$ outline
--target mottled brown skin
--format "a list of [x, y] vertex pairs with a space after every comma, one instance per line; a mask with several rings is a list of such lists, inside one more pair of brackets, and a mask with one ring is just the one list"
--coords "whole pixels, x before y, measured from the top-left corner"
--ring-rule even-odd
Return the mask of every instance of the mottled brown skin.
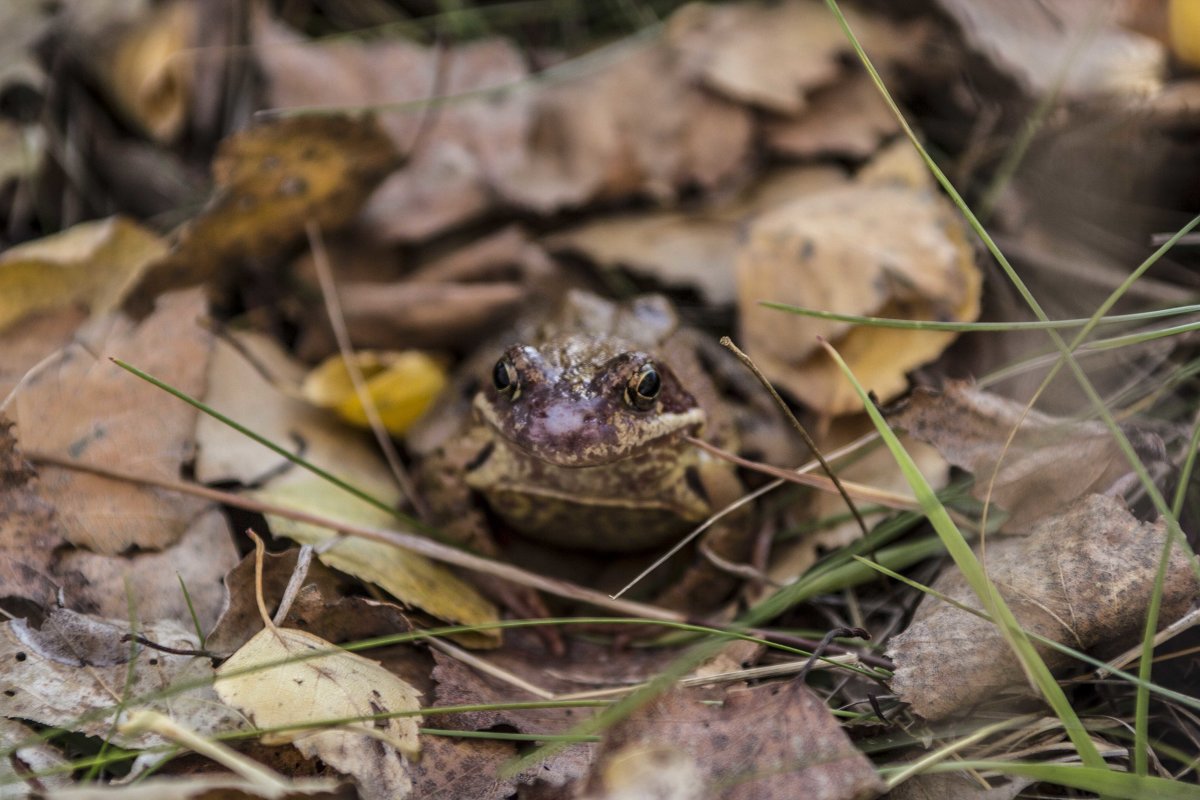
[[[664, 298], [646, 297], [621, 306], [582, 292], [572, 292], [560, 313], [498, 355], [499, 385], [491, 376], [473, 400], [473, 423], [453, 445], [470, 452], [462, 477], [515, 532], [561, 547], [612, 553], [628, 553], [663, 548], [740, 494], [741, 486], [730, 466], [683, 440], [689, 434], [731, 447], [732, 422], [722, 410], [716, 392]], [[733, 583], [699, 556], [690, 570], [666, 592], [665, 604], [688, 610], [715, 604]], [[747, 558], [746, 535], [728, 527], [716, 527], [707, 544], [722, 558], [736, 562]], [[657, 387], [651, 399], [636, 392], [648, 370], [655, 374]]]

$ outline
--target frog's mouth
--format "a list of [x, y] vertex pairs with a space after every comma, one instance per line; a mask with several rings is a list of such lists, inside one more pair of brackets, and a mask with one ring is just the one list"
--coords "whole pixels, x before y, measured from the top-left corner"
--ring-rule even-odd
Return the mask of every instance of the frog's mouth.
[[705, 411], [695, 407], [676, 412], [621, 413], [603, 421], [592, 419], [578, 409], [555, 409], [539, 415], [501, 415], [491, 403], [476, 401], [475, 408], [479, 417], [494, 433], [513, 449], [554, 466], [569, 468], [595, 467], [643, 457], [664, 447], [675, 447], [687, 435], [699, 435], [705, 422]]

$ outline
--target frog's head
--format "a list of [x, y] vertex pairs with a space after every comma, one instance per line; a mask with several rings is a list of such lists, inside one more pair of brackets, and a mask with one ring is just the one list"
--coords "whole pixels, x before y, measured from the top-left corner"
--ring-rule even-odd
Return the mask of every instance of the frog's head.
[[539, 347], [520, 345], [510, 346], [496, 363], [487, 385], [476, 397], [474, 405], [479, 418], [513, 446], [551, 464], [566, 467], [595, 466], [647, 454], [686, 435], [700, 432], [706, 415], [665, 363], [621, 340], [594, 336], [569, 336]]

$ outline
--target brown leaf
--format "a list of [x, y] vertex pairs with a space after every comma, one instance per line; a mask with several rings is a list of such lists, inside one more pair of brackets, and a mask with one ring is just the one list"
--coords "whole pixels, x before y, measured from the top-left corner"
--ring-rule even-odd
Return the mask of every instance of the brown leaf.
[[[973, 493], [980, 500], [988, 499], [1010, 512], [1004, 529], [1022, 533], [1032, 522], [1061, 509], [1088, 493], [1107, 491], [1132, 469], [1105, 424], [1099, 421], [1074, 421], [1052, 417], [1010, 400], [974, 387], [969, 382], [951, 381], [941, 392], [920, 386], [905, 400], [884, 412], [891, 424], [936, 447], [949, 462], [976, 475]], [[1162, 461], [1165, 447], [1158, 435], [1127, 426], [1123, 429], [1143, 458]], [[1006, 448], [1006, 443], [1014, 428], [1018, 431]]]
[[737, 176], [748, 158], [752, 132], [751, 117], [748, 110], [703, 91], [685, 74], [676, 52], [659, 40], [631, 46], [619, 59], [576, 81], [548, 87], [538, 94], [532, 127], [519, 164], [496, 176], [496, 189], [511, 202], [544, 214], [593, 200], [643, 194], [667, 200], [689, 185], [708, 190]]
[[862, 170], [853, 185], [810, 194], [755, 219], [736, 262], [742, 344], [769, 378], [821, 413], [835, 415], [858, 410], [861, 402], [832, 359], [816, 346], [818, 335], [831, 341], [862, 383], [883, 398], [894, 398], [907, 388], [906, 372], [937, 357], [957, 336], [950, 332], [886, 329], [789, 314], [760, 306], [762, 299], [838, 313], [924, 320], [974, 320], [978, 314], [982, 279], [956, 211], [933, 189], [920, 161], [907, 142], [900, 142]]
[[814, 800], [844, 800], [875, 797], [884, 787], [868, 759], [853, 746], [823, 702], [799, 680], [728, 690], [720, 704], [704, 702], [708, 697], [698, 692], [678, 689], [667, 693], [607, 731], [591, 775], [588, 790], [606, 797], [619, 773], [618, 765], [644, 748], [666, 746], [690, 759], [706, 792], [701, 796], [716, 798], [810, 798]]
[[330, 779], [289, 777], [285, 789], [281, 790], [257, 780], [226, 774], [206, 774], [184, 777], [155, 777], [128, 784], [115, 785], [85, 784], [54, 792], [54, 797], [63, 800], [356, 800], [360, 797], [351, 784], [338, 785]]
[[[493, 206], [489, 179], [519, 158], [529, 123], [528, 92], [514, 91], [435, 106], [419, 103], [435, 94], [456, 95], [519, 82], [528, 74], [521, 55], [511, 43], [499, 39], [483, 40], [445, 48], [429, 48], [402, 40], [308, 43], [284, 27], [260, 15], [256, 35], [258, 59], [268, 78], [268, 101], [276, 107], [309, 106], [378, 108], [380, 121], [397, 149], [412, 158], [406, 166], [386, 179], [364, 210], [364, 222], [371, 232], [385, 241], [411, 241], [425, 238], [472, 219]], [[428, 124], [419, 153], [408, 154], [423, 124]], [[392, 110], [405, 102], [416, 106], [407, 110]]]
[[846, 178], [840, 169], [824, 166], [805, 166], [773, 170], [733, 200], [690, 211], [645, 211], [599, 218], [547, 238], [546, 245], [550, 250], [582, 254], [606, 268], [620, 267], [668, 286], [686, 287], [697, 292], [708, 302], [715, 305], [733, 304], [736, 296], [735, 269], [741, 231], [749, 219], [793, 200], [798, 196], [844, 184]]
[[[689, 5], [670, 19], [666, 38], [681, 54], [691, 73], [697, 74], [708, 87], [735, 100], [756, 105], [779, 113], [793, 115], [807, 107], [806, 94], [835, 80], [843, 72], [839, 57], [852, 50], [835, 17], [820, 3], [803, 0], [790, 0], [774, 4]], [[923, 37], [916, 27], [897, 28], [881, 19], [845, 10], [846, 18], [870, 55], [879, 64], [911, 57], [920, 50]]]
[[[251, 552], [243, 558], [222, 577], [228, 599], [215, 626], [206, 640], [206, 647], [214, 653], [228, 655], [240, 647], [264, 626], [256, 600], [255, 553]], [[265, 553], [262, 576], [262, 591], [268, 611], [273, 614], [287, 586], [297, 563], [298, 548], [291, 548], [281, 553]], [[337, 574], [314, 560], [309, 565], [305, 586], [320, 587], [333, 597], [342, 593]]]
[[835, 156], [864, 159], [874, 153], [883, 141], [899, 131], [899, 124], [877, 89], [865, 73], [855, 72], [835, 83], [814, 92], [804, 113], [794, 117], [780, 117], [768, 120], [763, 127], [767, 145], [773, 151], [789, 157], [809, 158]]
[[927, 773], [916, 775], [897, 786], [887, 795], [889, 800], [1012, 800], [1031, 783], [1032, 779], [1014, 778], [1005, 783], [989, 788], [981, 786], [977, 775], [967, 775], [960, 773]]
[[421, 760], [413, 769], [414, 797], [471, 798], [475, 800], [505, 800], [515, 795], [516, 779], [499, 777], [504, 765], [516, 756], [516, 750], [510, 742], [454, 738], [442, 736], [429, 736], [423, 744]]
[[[211, 336], [195, 323], [207, 312], [201, 292], [193, 291], [164, 296], [155, 313], [136, 326], [118, 313], [96, 321], [79, 342], [64, 349], [19, 388], [11, 408], [23, 448], [96, 465], [129, 464], [146, 476], [176, 480], [190, 451], [197, 411], [164, 392], [138, 379], [103, 358], [116, 355], [195, 397], [203, 392]], [[60, 534], [72, 543], [98, 553], [117, 554], [131, 547], [164, 549], [178, 540], [208, 503], [161, 490], [47, 465], [40, 471], [39, 496], [54, 504]]]
[[238, 556], [224, 516], [215, 508], [200, 515], [176, 543], [159, 552], [137, 552], [119, 555], [103, 555], [80, 549], [65, 550], [54, 563], [53, 572], [65, 591], [70, 607], [81, 612], [114, 618], [127, 615], [131, 597], [142, 619], [170, 619], [191, 625], [193, 609], [203, 631], [211, 630], [225, 600], [220, 580], [237, 562]]
[[[983, 560], [991, 579], [1024, 629], [1078, 649], [1104, 648], [1106, 652], [1132, 643], [1141, 634], [1167, 529], [1165, 522], [1139, 523], [1116, 498], [1091, 493], [1057, 516], [1046, 517], [1025, 537], [990, 537]], [[1025, 688], [1021, 665], [993, 623], [929, 597], [920, 605], [908, 629], [891, 640], [888, 653], [898, 665], [891, 686], [922, 718], [935, 719], [966, 710], [1003, 692]], [[1188, 545], [1180, 541], [1173, 550], [1163, 590], [1160, 624], [1167, 625], [1181, 615], [1196, 598], [1200, 590], [1183, 549]], [[981, 605], [960, 572], [950, 568], [935, 582], [933, 588], [975, 609]], [[1053, 670], [1072, 663], [1069, 657], [1038, 644], [1039, 653]]]
[[70, 306], [53, 311], [29, 314], [0, 332], [0, 406], [26, 373], [46, 357], [69, 344], [75, 332], [88, 316], [85, 310], [77, 306]]
[[21, 454], [12, 431], [13, 423], [0, 416], [0, 582], [6, 597], [28, 599], [40, 605], [54, 604], [59, 586], [51, 571], [55, 549], [65, 543], [55, 525], [54, 506], [40, 496], [32, 480], [35, 472]]

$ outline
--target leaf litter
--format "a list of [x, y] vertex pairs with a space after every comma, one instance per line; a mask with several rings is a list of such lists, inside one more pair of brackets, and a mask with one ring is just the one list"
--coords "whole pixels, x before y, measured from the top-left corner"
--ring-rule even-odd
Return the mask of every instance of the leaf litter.
[[[87, 15], [18, 4], [0, 72], [0, 218], [0, 326], [0, 534], [0, 604], [6, 610], [1, 791], [143, 792], [152, 797], [281, 796], [241, 778], [151, 777], [141, 789], [63, 788], [63, 752], [31, 726], [56, 726], [137, 750], [166, 742], [160, 735], [120, 733], [115, 716], [150, 707], [206, 738], [239, 728], [418, 709], [420, 692], [434, 705], [474, 703], [477, 709], [425, 721], [464, 734], [568, 735], [595, 712], [578, 698], [621, 696], [670, 667], [679, 649], [612, 646], [566, 627], [560, 654], [528, 631], [455, 634], [480, 654], [401, 642], [358, 656], [331, 647], [450, 622], [489, 624], [502, 614], [476, 591], [482, 581], [397, 549], [266, 515], [273, 542], [261, 589], [272, 609], [293, 589], [278, 627], [259, 614], [253, 561], [212, 502], [62, 467], [62, 463], [224, 486], [344, 521], [405, 528], [397, 518], [327, 486], [286, 459], [117, 370], [105, 356], [118, 355], [405, 512], [407, 499], [366, 440], [322, 404], [362, 423], [338, 370], [345, 358], [397, 366], [374, 397], [414, 455], [453, 435], [419, 412], [461, 413], [514, 328], [573, 284], [617, 295], [666, 289], [688, 321], [715, 333], [733, 331], [773, 382], [817, 420], [818, 439], [830, 449], [864, 428], [856, 401], [815, 344], [831, 339], [883, 402], [905, 397], [889, 418], [974, 479], [974, 493], [1005, 510], [1003, 528], [977, 547], [991, 579], [1027, 629], [1104, 659], [1139, 638], [1168, 524], [1147, 519], [1123, 458], [1100, 423], [1055, 417], [945, 377], [1011, 361], [1010, 336], [981, 339], [790, 315], [760, 306], [761, 299], [846, 314], [940, 321], [995, 318], [999, 283], [986, 273], [954, 210], [933, 186], [827, 10], [815, 1], [683, 7], [633, 38], [599, 35], [591, 55], [544, 45], [571, 26], [480, 27], [483, 37], [419, 37], [410, 22], [367, 35], [308, 37], [338, 30], [338, 8], [303, 31], [263, 8], [202, 27], [196, 1], [160, 5], [96, 3]], [[903, 767], [953, 736], [936, 727], [1033, 707], [1020, 668], [991, 624], [931, 596], [920, 603], [860, 587], [807, 594], [766, 632], [811, 651], [825, 629], [865, 625], [887, 638], [892, 696], [879, 694], [884, 672], [674, 689], [533, 768], [512, 774], [517, 743], [419, 734], [411, 716], [277, 735], [299, 748], [238, 745], [286, 775], [339, 774], [333, 781], [292, 780], [296, 796], [626, 797], [879, 796], [879, 766]], [[1148, 10], [1098, 17], [1074, 0], [1043, 4], [1039, 16], [969, 0], [942, 0], [901, 20], [855, 7], [849, 23], [962, 185], [981, 186], [1037, 100], [1062, 89], [1032, 156], [1072, 142], [1085, 115], [1128, 110], [1150, 91], [1138, 137], [1195, 126], [1167, 47], [1186, 60], [1181, 16], [1156, 27]], [[894, 558], [907, 544], [865, 542], [827, 498], [792, 497], [740, 519], [761, 529], [742, 602], [775, 602], [776, 581], [819, 582], [851, 551]], [[1021, 244], [1033, 269], [1084, 251], [1047, 208], [1036, 176], [1018, 171], [991, 224]], [[314, 224], [327, 241], [354, 353], [336, 352], [307, 250]], [[1147, 212], [1094, 224], [1105, 265], [1144, 251], [1144, 219], [1169, 228], [1176, 219]], [[1155, 476], [1170, 481], [1184, 435], [1171, 422], [1124, 424]], [[900, 784], [894, 796], [1011, 797], [1028, 787], [1022, 778], [986, 790], [981, 779], [922, 775]], [[1171, 624], [1199, 594], [1182, 542], [1169, 562], [1160, 623]], [[893, 565], [972, 607], [976, 603], [957, 572], [911, 561]], [[838, 467], [848, 478], [903, 492], [884, 458], [852, 454]], [[696, 674], [729, 673], [782, 659], [772, 650], [744, 643]], [[1155, 378], [1184, 359], [1188, 341], [1176, 336], [1141, 374]], [[39, 56], [67, 46], [75, 56], [47, 74], [29, 45], [53, 25]], [[1130, 207], [1187, 210], [1177, 195], [1134, 195]], [[286, 538], [317, 548], [302, 585], [293, 586], [298, 552]], [[549, 696], [562, 708], [512, 711], [496, 705]], [[1125, 273], [1097, 267], [1079, 280], [1106, 288]], [[212, 657], [223, 675], [272, 660], [292, 663], [216, 681]], [[1187, 295], [1157, 275], [1144, 297]], [[1079, 667], [1048, 648], [1042, 654], [1064, 678]], [[922, 468], [945, 486], [947, 469], [927, 451]], [[1182, 186], [1190, 174], [1180, 150], [1168, 150]], [[1170, 414], [1144, 391], [1130, 407]], [[1090, 196], [1121, 195], [1113, 180], [1090, 185]], [[978, 507], [953, 500], [968, 533]], [[1072, 698], [1095, 713], [1094, 694], [1078, 688]], [[151, 751], [138, 757], [133, 776], [161, 757]], [[733, 381], [721, 388], [734, 400], [750, 391]], [[458, 21], [489, 18], [471, 3]], [[476, 507], [462, 521], [497, 523]], [[235, 83], [248, 66], [262, 82]], [[915, 736], [900, 743], [890, 719]], [[195, 201], [210, 174], [208, 204]]]

